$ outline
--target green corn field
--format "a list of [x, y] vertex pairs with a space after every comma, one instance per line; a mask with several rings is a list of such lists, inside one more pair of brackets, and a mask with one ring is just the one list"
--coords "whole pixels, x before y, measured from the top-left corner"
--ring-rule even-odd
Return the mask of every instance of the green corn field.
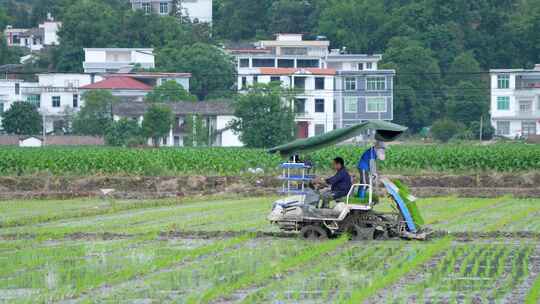
[[[260, 168], [272, 173], [283, 159], [277, 155], [272, 155], [263, 150], [240, 148], [179, 148], [149, 149], [101, 148], [46, 148], [42, 149], [20, 148], [5, 148], [0, 150], [0, 175], [32, 174], [44, 172], [57, 175], [83, 174], [186, 175], [190, 174], [235, 175], [244, 173], [250, 168]], [[508, 172], [530, 171], [540, 169], [540, 145], [530, 145], [513, 143], [484, 146], [476, 145], [400, 145], [392, 146], [387, 149], [387, 160], [379, 165], [385, 170], [403, 172], [427, 171], [442, 172], [479, 172], [483, 171]], [[331, 160], [337, 156], [345, 158], [349, 167], [354, 165], [366, 147], [354, 146], [339, 146], [324, 149], [304, 156], [322, 169], [329, 168]]]

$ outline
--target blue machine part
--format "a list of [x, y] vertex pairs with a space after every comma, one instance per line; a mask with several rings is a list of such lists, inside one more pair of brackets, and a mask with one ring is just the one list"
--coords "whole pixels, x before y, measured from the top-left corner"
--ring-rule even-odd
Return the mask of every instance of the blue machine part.
[[388, 192], [392, 197], [397, 204], [406, 222], [408, 228], [410, 232], [415, 233], [417, 232], [417, 228], [407, 207], [406, 204], [395, 189], [394, 185], [387, 181], [383, 181], [384, 184]]

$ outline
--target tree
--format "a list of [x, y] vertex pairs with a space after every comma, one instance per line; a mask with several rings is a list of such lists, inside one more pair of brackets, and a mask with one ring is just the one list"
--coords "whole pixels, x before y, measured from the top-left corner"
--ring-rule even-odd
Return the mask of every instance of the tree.
[[144, 144], [145, 140], [142, 134], [142, 129], [139, 125], [137, 121], [124, 118], [117, 121], [113, 122], [105, 132], [105, 140], [108, 145], [125, 147], [135, 145], [140, 145]]
[[256, 148], [265, 148], [275, 146], [289, 141], [294, 138], [295, 125], [294, 123], [295, 115], [290, 106], [291, 101], [288, 92], [285, 92], [278, 84], [260, 84], [251, 88], [247, 94], [238, 96], [235, 102], [235, 116], [239, 118], [234, 121], [232, 126], [235, 131], [240, 133], [240, 139], [246, 146]]
[[266, 33], [267, 30], [270, 7], [273, 0], [227, 0], [225, 1], [216, 1], [214, 7], [217, 18], [214, 23], [214, 29], [216, 34], [219, 38], [236, 41], [254, 38], [259, 33]]
[[117, 98], [112, 95], [109, 91], [103, 90], [92, 90], [83, 94], [82, 99], [84, 100], [84, 104], [81, 108], [80, 112], [76, 115], [73, 121], [73, 132], [80, 135], [99, 136], [103, 136], [105, 132], [113, 124], [113, 115], [112, 111], [114, 103], [117, 103]]
[[464, 130], [464, 126], [461, 124], [448, 119], [442, 119], [434, 122], [431, 129], [431, 132], [434, 138], [438, 140], [443, 142], [447, 142], [455, 136]]
[[468, 81], [475, 82], [479, 87], [487, 85], [482, 82], [482, 70], [479, 63], [475, 58], [473, 52], [464, 52], [455, 57], [448, 70], [447, 76], [445, 78], [446, 83], [450, 85], [454, 85], [462, 81]]
[[473, 122], [479, 121], [482, 116], [488, 117], [489, 105], [489, 96], [486, 89], [479, 87], [473, 82], [462, 81], [458, 83], [456, 87], [452, 89], [449, 97], [448, 108], [447, 110], [449, 118], [468, 126]]
[[83, 48], [98, 47], [109, 47], [118, 46], [115, 33], [119, 32], [118, 14], [107, 4], [102, 1], [96, 0], [81, 0], [74, 4], [67, 7], [63, 15], [63, 25], [58, 33], [60, 40], [60, 45], [55, 57], [57, 61], [56, 66], [58, 70], [78, 72], [82, 71], [82, 63], [84, 60], [84, 55]]
[[189, 147], [194, 147], [207, 146], [211, 145], [211, 141], [213, 138], [213, 134], [210, 134], [212, 130], [210, 128], [209, 122], [205, 119], [199, 115], [187, 115], [185, 118], [185, 129], [184, 146]]
[[149, 107], [144, 115], [142, 126], [143, 135], [147, 138], [152, 138], [153, 144], [155, 147], [159, 147], [160, 140], [168, 134], [171, 128], [173, 121], [173, 117], [171, 109], [165, 106], [156, 104]]
[[[419, 130], [424, 126], [430, 125], [436, 119], [445, 115], [441, 95], [441, 78], [439, 66], [437, 61], [430, 50], [423, 47], [421, 43], [407, 37], [397, 37], [390, 40], [388, 47], [383, 57], [383, 67], [396, 69], [397, 74], [396, 81], [399, 85], [396, 89], [396, 113], [399, 118], [399, 123], [409, 126], [414, 133]], [[399, 111], [404, 110], [407, 115], [405, 115]]]
[[18, 135], [36, 135], [42, 133], [42, 118], [37, 109], [34, 105], [26, 102], [16, 102], [11, 105], [10, 109], [2, 114], [2, 125], [6, 133]]
[[272, 3], [269, 14], [270, 16], [269, 33], [302, 33], [311, 32], [313, 28], [314, 19], [312, 15], [314, 12], [314, 7], [308, 0], [279, 0]]
[[200, 43], [183, 47], [179, 49], [168, 47], [161, 50], [157, 53], [156, 62], [159, 70], [170, 72], [188, 72], [192, 74], [190, 89], [200, 100], [204, 100], [209, 94], [217, 95], [217, 93], [229, 91], [234, 83], [235, 79], [235, 69], [232, 58], [221, 49], [211, 45]]
[[167, 81], [161, 85], [156, 87], [145, 97], [145, 101], [149, 102], [164, 103], [174, 102], [191, 101], [196, 101], [198, 98], [192, 95], [184, 89], [184, 87], [175, 81]]
[[318, 27], [318, 32], [323, 33], [329, 37], [332, 42], [338, 46], [346, 46], [350, 51], [371, 53], [382, 50], [383, 46], [380, 40], [371, 39], [385, 23], [387, 19], [387, 15], [385, 14], [383, 1], [375, 0], [329, 0], [321, 14]]

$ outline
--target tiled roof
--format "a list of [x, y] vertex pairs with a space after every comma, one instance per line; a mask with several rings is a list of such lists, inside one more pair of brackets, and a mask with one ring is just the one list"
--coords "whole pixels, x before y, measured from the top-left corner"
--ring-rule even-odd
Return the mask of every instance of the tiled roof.
[[333, 69], [310, 68], [259, 68], [260, 74], [267, 75], [286, 75], [301, 74], [324, 75], [335, 75], [337, 70]]
[[115, 90], [113, 89], [126, 90], [139, 90], [148, 91], [153, 90], [151, 86], [130, 77], [120, 76], [116, 76], [114, 77], [110, 77], [102, 81], [81, 87], [81, 89], [108, 89]]

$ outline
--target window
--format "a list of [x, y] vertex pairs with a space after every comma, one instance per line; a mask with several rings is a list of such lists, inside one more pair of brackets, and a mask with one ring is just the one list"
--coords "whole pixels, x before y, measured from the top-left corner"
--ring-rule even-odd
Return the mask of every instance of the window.
[[180, 136], [174, 136], [174, 145], [175, 147], [179, 147], [180, 145]]
[[39, 108], [40, 106], [40, 95], [28, 95], [26, 99], [26, 103], [27, 102], [34, 105]]
[[510, 135], [510, 122], [508, 121], [497, 121], [496, 126], [496, 133], [501, 136]]
[[357, 69], [361, 71], [364, 70], [364, 63], [358, 63], [357, 68]]
[[366, 100], [366, 112], [371, 113], [380, 113], [385, 112], [387, 111], [386, 104], [386, 99], [383, 97], [368, 97]]
[[304, 47], [282, 47], [281, 49], [282, 55], [307, 55], [308, 53], [308, 49]]
[[372, 70], [373, 68], [373, 64], [372, 62], [368, 62], [367, 64], [366, 62], [366, 70]]
[[352, 77], [349, 77], [345, 78], [345, 90], [348, 91], [355, 91], [356, 89], [356, 78]]
[[498, 75], [497, 78], [497, 88], [500, 89], [507, 89], [509, 88], [510, 76], [508, 75]]
[[358, 98], [354, 96], [348, 96], [344, 97], [344, 112], [347, 113], [357, 113], [358, 111]]
[[277, 76], [271, 76], [271, 80], [269, 81], [274, 82], [281, 82], [281, 77]]
[[305, 85], [306, 79], [305, 77], [294, 77], [294, 88], [299, 89], [305, 89]]
[[278, 59], [278, 67], [285, 68], [294, 68], [294, 59]]
[[253, 82], [254, 84], [258, 83], [258, 76], [253, 76]]
[[379, 91], [386, 90], [386, 77], [368, 77], [367, 79], [366, 86], [366, 90], [369, 91]]
[[52, 107], [56, 108], [60, 107], [61, 101], [61, 100], [60, 96], [53, 96], [52, 99]]
[[305, 112], [305, 104], [306, 100], [304, 99], [295, 99], [295, 113], [300, 114], [304, 114]]
[[142, 10], [146, 13], [148, 14], [151, 13], [152, 9], [151, 8], [151, 4], [149, 3], [142, 3]]
[[519, 104], [519, 111], [522, 113], [531, 113], [532, 111], [532, 101], [520, 101]]
[[315, 99], [315, 112], [318, 113], [324, 113], [325, 111], [325, 100], [323, 99]]
[[168, 145], [168, 139], [169, 138], [165, 137], [163, 139], [163, 144], [164, 146]]
[[15, 93], [16, 95], [20, 95], [20, 85], [21, 84], [17, 83], [15, 85]]
[[275, 67], [275, 60], [273, 59], [252, 59], [252, 63], [253, 67]]
[[497, 109], [500, 110], [509, 110], [510, 108], [510, 98], [507, 96], [499, 96], [501, 97], [497, 97]]
[[160, 14], [168, 14], [169, 12], [169, 7], [167, 2], [160, 2]]
[[325, 133], [325, 125], [323, 124], [316, 124], [315, 127], [315, 136], [321, 135]]
[[73, 97], [73, 108], [77, 108], [79, 105], [79, 96], [76, 94], [74, 94]]
[[522, 135], [526, 136], [529, 135], [535, 135], [537, 134], [537, 130], [536, 121], [522, 121]]
[[4, 113], [4, 102], [0, 102], [0, 114]]
[[319, 60], [316, 59], [312, 60], [304, 59], [301, 59], [297, 60], [297, 67], [300, 68], [318, 68], [319, 66]]
[[246, 78], [245, 76], [241, 78], [241, 85], [242, 83], [241, 87], [242, 89], [246, 89], [247, 87], [247, 76]]
[[325, 88], [325, 78], [323, 77], [316, 77], [315, 80], [315, 89], [318, 90], [324, 90]]
[[240, 68], [249, 68], [249, 59], [245, 58], [244, 59], [240, 59]]

